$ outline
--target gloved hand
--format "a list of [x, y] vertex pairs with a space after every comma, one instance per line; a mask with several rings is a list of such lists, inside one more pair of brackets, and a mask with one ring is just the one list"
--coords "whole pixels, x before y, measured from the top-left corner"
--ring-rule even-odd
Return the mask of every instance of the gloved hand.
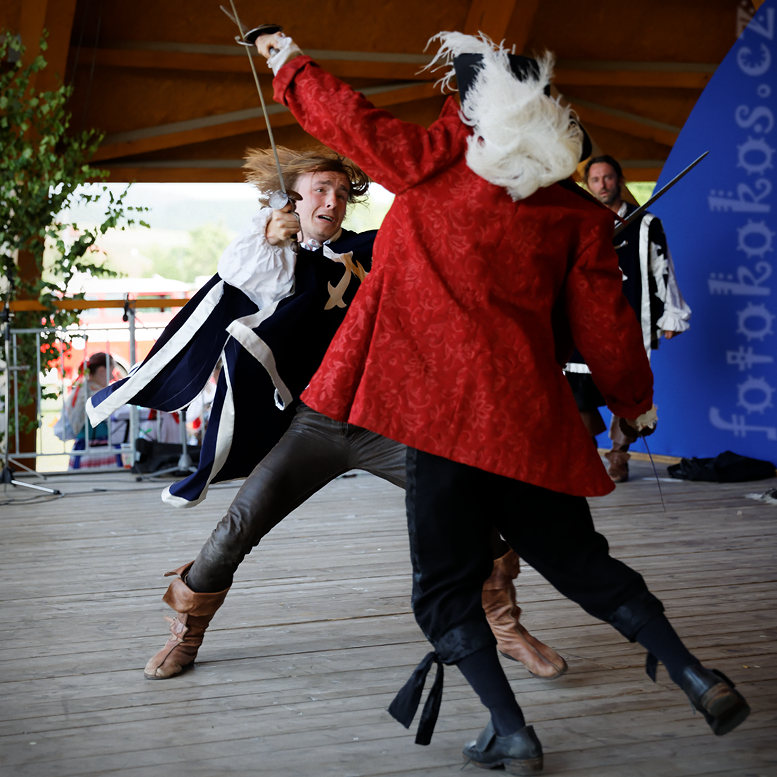
[[256, 38], [255, 44], [258, 51], [261, 55], [267, 59], [268, 65], [276, 75], [280, 67], [291, 59], [302, 54], [302, 50], [295, 44], [293, 40], [282, 32], [278, 32], [270, 35], [262, 35]]
[[654, 404], [651, 409], [642, 414], [635, 419], [628, 419], [621, 417], [619, 423], [621, 430], [626, 436], [647, 436], [651, 434], [655, 431], [657, 424], [657, 408]]

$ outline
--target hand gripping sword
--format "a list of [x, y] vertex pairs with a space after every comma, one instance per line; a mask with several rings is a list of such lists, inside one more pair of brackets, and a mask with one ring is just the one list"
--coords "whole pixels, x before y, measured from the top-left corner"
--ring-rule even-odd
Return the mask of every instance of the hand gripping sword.
[[706, 151], [695, 160], [666, 184], [646, 202], [631, 213], [615, 227], [613, 235], [615, 237], [633, 221], [640, 216], [657, 200], [671, 188], [710, 153]]
[[264, 99], [254, 61], [252, 51], [256, 38], [265, 34], [272, 34], [283, 29], [280, 25], [266, 24], [245, 32], [236, 10], [233, 0], [230, 0], [231, 13], [222, 5], [218, 6], [237, 27], [240, 34], [234, 38], [238, 44], [245, 47], [255, 84], [258, 93], [271, 147], [275, 161], [281, 189], [269, 194], [268, 203], [272, 209], [279, 210], [290, 202], [294, 208], [294, 202], [302, 199], [298, 193], [286, 188], [280, 161]]

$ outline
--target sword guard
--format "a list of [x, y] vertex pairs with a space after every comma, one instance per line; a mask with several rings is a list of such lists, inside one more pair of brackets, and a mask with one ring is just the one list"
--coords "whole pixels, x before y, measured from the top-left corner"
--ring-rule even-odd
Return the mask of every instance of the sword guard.
[[290, 201], [294, 206], [294, 203], [303, 199], [301, 195], [295, 191], [288, 188], [286, 191], [277, 190], [270, 193], [268, 197], [268, 205], [274, 210], [279, 210], [285, 207]]
[[263, 35], [270, 35], [282, 31], [283, 27], [277, 24], [262, 24], [246, 32], [242, 39], [236, 36], [236, 42], [241, 45], [251, 47], [254, 45], [257, 38]]
[[620, 417], [619, 424], [622, 432], [628, 437], [645, 437], [655, 432], [657, 424], [657, 409], [654, 404], [650, 409], [633, 420]]

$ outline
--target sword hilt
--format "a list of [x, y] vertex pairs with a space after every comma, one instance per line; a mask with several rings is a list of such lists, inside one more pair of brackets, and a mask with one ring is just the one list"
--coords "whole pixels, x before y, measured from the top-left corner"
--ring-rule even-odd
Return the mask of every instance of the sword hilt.
[[[303, 199], [299, 193], [290, 189], [285, 190], [277, 190], [270, 193], [267, 199], [268, 206], [274, 210], [280, 210], [290, 203], [292, 207], [292, 211], [296, 211], [296, 202]], [[290, 239], [292, 251], [297, 254], [300, 248], [299, 243], [295, 236]]]
[[290, 189], [284, 190], [286, 191], [277, 190], [270, 193], [267, 201], [269, 206], [274, 210], [280, 210], [285, 207], [288, 203], [292, 203], [292, 210], [296, 209], [295, 203], [303, 199], [301, 195], [295, 191]]
[[[283, 30], [283, 26], [276, 24], [263, 24], [253, 28], [245, 33], [242, 38], [236, 36], [236, 41], [238, 44], [250, 47], [255, 45], [257, 38], [264, 35], [274, 34]], [[271, 53], [277, 50], [271, 49]]]

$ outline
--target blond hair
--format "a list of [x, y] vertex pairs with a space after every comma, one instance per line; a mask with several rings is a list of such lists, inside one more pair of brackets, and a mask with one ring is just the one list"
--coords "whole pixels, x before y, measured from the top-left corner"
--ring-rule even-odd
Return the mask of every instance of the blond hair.
[[[367, 191], [370, 181], [369, 177], [353, 162], [324, 147], [303, 151], [296, 151], [283, 147], [277, 148], [286, 188], [294, 190], [298, 179], [303, 174], [317, 172], [335, 172], [345, 174], [350, 184], [348, 203], [357, 202]], [[281, 189], [275, 157], [271, 149], [248, 149], [243, 167], [245, 180], [258, 188], [260, 201], [266, 204], [270, 194]]]

